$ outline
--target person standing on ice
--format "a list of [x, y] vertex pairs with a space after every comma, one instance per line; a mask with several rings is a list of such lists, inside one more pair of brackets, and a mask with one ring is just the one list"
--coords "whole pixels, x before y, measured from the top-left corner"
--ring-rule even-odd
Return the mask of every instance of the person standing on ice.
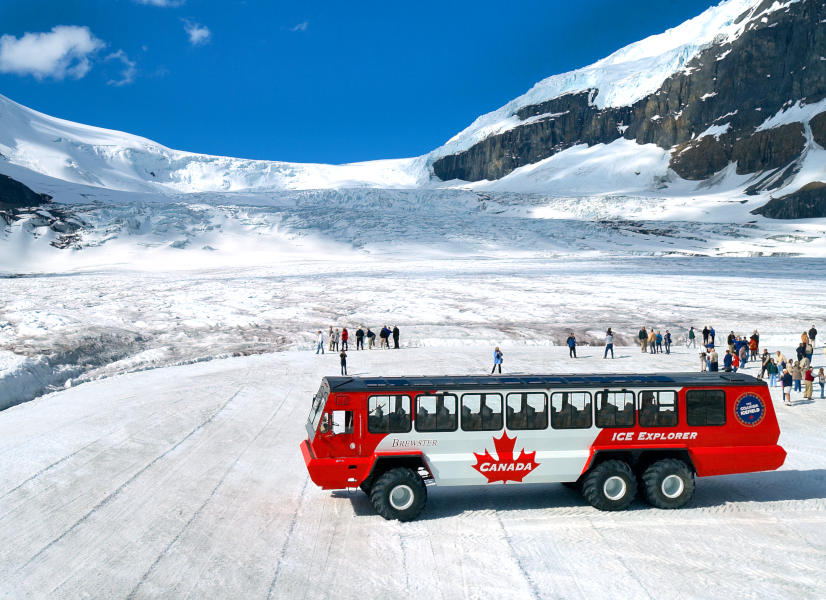
[[784, 398], [785, 404], [789, 406], [791, 405], [790, 396], [791, 398], [791, 391], [793, 380], [792, 376], [787, 369], [783, 369], [783, 374], [781, 378], [782, 394]]
[[718, 365], [718, 354], [712, 345], [710, 349], [708, 356], [709, 365], [708, 366], [708, 370], [711, 372], [716, 372], [719, 370]]
[[339, 349], [340, 336], [340, 332], [338, 328], [336, 328], [333, 335], [334, 335], [333, 346], [333, 350], [338, 351]]
[[323, 355], [324, 353], [324, 338], [323, 334], [321, 330], [318, 330], [317, 335], [317, 347], [316, 353], [317, 355], [320, 351]]
[[817, 331], [814, 325], [814, 323], [808, 332], [809, 341], [814, 349], [816, 342]]
[[329, 346], [329, 351], [332, 351], [336, 349], [334, 346], [334, 335], [333, 326], [331, 326], [330, 325], [328, 334]]
[[342, 351], [348, 350], [348, 342], [349, 334], [347, 329], [343, 327], [341, 335], [341, 347]]
[[817, 380], [819, 384], [821, 390], [821, 394], [820, 398], [823, 399], [824, 397], [824, 389], [826, 386], [826, 374], [824, 374], [824, 370], [822, 366], [818, 372], [817, 376]]
[[769, 387], [775, 387], [777, 383], [778, 367], [775, 363], [773, 358], [769, 358], [767, 364], [766, 371], [769, 376]]
[[733, 358], [731, 350], [727, 349], [724, 358], [724, 372], [732, 372]]
[[392, 335], [394, 343], [394, 349], [399, 349], [399, 339], [400, 331], [396, 324], [394, 327], [392, 331]]
[[376, 337], [374, 331], [373, 333], [369, 327], [367, 329], [366, 336], [368, 340], [368, 349], [372, 349], [374, 345], [375, 337]]
[[803, 372], [799, 361], [792, 364], [791, 373], [793, 384], [794, 391], [801, 392], [801, 381], [803, 376]]
[[365, 333], [360, 325], [355, 334], [356, 336], [356, 350], [364, 350], [364, 337]]
[[703, 346], [707, 346], [709, 342], [709, 327], [705, 326], [702, 331], [703, 339]]
[[638, 337], [641, 348], [641, 353], [645, 353], [646, 351], [648, 336], [645, 326], [644, 325], [638, 333]]
[[648, 338], [648, 342], [649, 350], [651, 354], [656, 354], [656, 334], [652, 327], [649, 333]]
[[709, 325], [709, 340], [712, 346], [714, 346], [715, 342], [715, 331], [713, 327]]
[[812, 399], [813, 384], [815, 380], [812, 368], [808, 367], [804, 374], [804, 389], [803, 398], [810, 400]]
[[493, 367], [491, 371], [491, 375], [498, 368], [500, 375], [502, 371], [501, 367], [503, 360], [503, 354], [500, 350], [499, 347], [495, 347], [493, 355]]
[[669, 330], [666, 330], [666, 332], [664, 338], [665, 350], [666, 354], [670, 354], [670, 350], [672, 342], [672, 337]]
[[691, 347], [696, 349], [696, 334], [694, 330], [693, 326], [691, 326], [688, 332], [687, 336], [688, 340], [687, 347]]
[[606, 333], [605, 340], [605, 349], [603, 358], [606, 360], [609, 349], [614, 360], [613, 337], [613, 333], [611, 328], [609, 327]]
[[340, 357], [341, 371], [341, 375], [347, 375], [347, 366], [346, 362], [347, 356], [346, 352], [342, 349], [339, 355]]
[[576, 340], [573, 332], [572, 331], [566, 341], [569, 348], [569, 357], [576, 358]]

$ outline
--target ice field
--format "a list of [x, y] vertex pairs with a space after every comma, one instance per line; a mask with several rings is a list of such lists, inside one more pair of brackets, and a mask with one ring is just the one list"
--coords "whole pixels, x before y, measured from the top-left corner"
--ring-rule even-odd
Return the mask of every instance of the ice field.
[[[686, 509], [665, 512], [636, 501], [626, 513], [604, 513], [592, 508], [575, 492], [559, 484], [429, 489], [428, 505], [418, 520], [403, 524], [378, 517], [362, 491], [323, 492], [310, 482], [298, 448], [313, 392], [324, 374], [338, 374], [338, 357], [298, 350], [133, 373], [84, 384], [0, 412], [0, 598], [343, 598], [424, 595], [437, 598], [822, 598], [826, 536], [826, 452], [823, 433], [826, 400], [782, 406], [777, 389], [773, 393], [788, 461], [780, 471], [698, 479], [695, 498]], [[579, 360], [567, 359], [567, 349], [513, 343], [503, 344], [506, 372], [645, 372], [695, 369], [696, 353], [678, 345], [671, 356], [641, 354], [638, 348], [617, 347], [617, 360], [603, 360], [600, 348], [581, 347]], [[490, 348], [478, 345], [350, 352], [350, 374], [481, 374], [490, 368]], [[815, 366], [825, 363], [821, 348], [817, 348]]]

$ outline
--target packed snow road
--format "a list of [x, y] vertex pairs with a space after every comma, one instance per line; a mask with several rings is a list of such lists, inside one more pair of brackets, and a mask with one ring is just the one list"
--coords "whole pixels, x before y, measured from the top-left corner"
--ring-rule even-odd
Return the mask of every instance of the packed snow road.
[[[183, 598], [390, 598], [418, 594], [439, 598], [709, 598], [823, 598], [826, 563], [826, 455], [822, 432], [826, 399], [785, 408], [774, 395], [788, 460], [781, 471], [698, 480], [696, 497], [686, 510], [661, 511], [638, 502], [623, 513], [600, 513], [563, 485], [431, 488], [428, 504], [417, 522], [389, 522], [376, 515], [363, 492], [324, 492], [310, 483], [298, 448], [311, 398], [322, 375], [339, 373], [337, 355], [285, 352], [128, 374], [78, 386], [0, 412], [0, 597]], [[532, 372], [694, 370], [697, 354], [679, 346], [671, 356], [641, 354], [637, 348], [618, 348], [616, 360], [601, 360], [601, 348], [580, 347], [580, 359], [568, 360], [566, 348], [504, 346], [506, 370]], [[412, 374], [483, 373], [489, 369], [489, 348], [423, 348], [350, 352], [350, 374]]]

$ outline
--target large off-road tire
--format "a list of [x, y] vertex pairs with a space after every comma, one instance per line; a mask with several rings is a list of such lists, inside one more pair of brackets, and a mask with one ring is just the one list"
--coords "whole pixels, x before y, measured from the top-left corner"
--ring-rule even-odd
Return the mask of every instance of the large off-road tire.
[[608, 460], [600, 464], [587, 473], [582, 483], [582, 493], [584, 497], [591, 505], [600, 510], [611, 511], [625, 510], [635, 498], [637, 487], [637, 481], [631, 468], [626, 462], [619, 460]]
[[427, 498], [427, 493], [425, 484], [421, 477], [414, 471], [408, 468], [399, 467], [390, 470], [380, 476], [372, 486], [370, 493], [372, 503], [377, 513], [389, 520], [409, 521], [415, 518], [425, 506]]
[[642, 487], [646, 501], [657, 508], [666, 509], [673, 509], [685, 506], [693, 496], [695, 488], [694, 474], [685, 462], [678, 459], [663, 459], [652, 464], [644, 472], [642, 478]]

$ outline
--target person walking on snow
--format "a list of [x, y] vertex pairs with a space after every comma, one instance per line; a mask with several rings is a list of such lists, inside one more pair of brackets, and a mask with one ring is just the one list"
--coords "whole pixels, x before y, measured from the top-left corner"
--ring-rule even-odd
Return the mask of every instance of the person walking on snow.
[[695, 348], [696, 350], [696, 334], [694, 329], [693, 326], [691, 326], [688, 333], [688, 340], [687, 347]]
[[500, 375], [502, 371], [501, 367], [503, 360], [503, 354], [500, 350], [499, 347], [495, 347], [493, 355], [493, 367], [491, 371], [491, 375], [498, 368]]
[[347, 366], [346, 362], [347, 356], [346, 352], [342, 349], [339, 355], [340, 357], [341, 371], [341, 375], [347, 375]]
[[317, 355], [320, 351], [323, 355], [324, 353], [324, 338], [323, 334], [321, 330], [318, 330], [317, 335], [317, 347], [316, 353]]
[[817, 332], [814, 323], [808, 332], [808, 334], [809, 340], [814, 349], [815, 346]]
[[576, 342], [575, 337], [572, 331], [567, 338], [566, 342], [569, 348], [569, 357], [576, 358]]
[[672, 342], [672, 337], [669, 330], [666, 330], [666, 332], [664, 338], [665, 350], [666, 354], [670, 354], [670, 349]]
[[613, 338], [613, 334], [611, 328], [608, 328], [605, 338], [605, 344], [606, 344], [603, 358], [606, 360], [609, 349], [613, 357], [610, 358], [614, 359]]

